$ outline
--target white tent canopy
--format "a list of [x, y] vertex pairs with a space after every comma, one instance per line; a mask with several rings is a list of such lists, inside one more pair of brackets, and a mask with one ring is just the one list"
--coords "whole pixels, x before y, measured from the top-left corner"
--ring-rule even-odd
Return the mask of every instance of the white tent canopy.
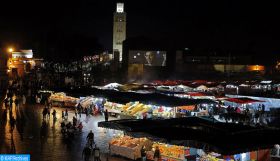
[[175, 86], [173, 87], [174, 91], [181, 92], [188, 92], [193, 90], [193, 88], [191, 88], [191, 87], [180, 84], [180, 85]]
[[116, 83], [110, 83], [102, 87], [105, 89], [116, 89], [121, 86], [124, 86], [122, 84]]
[[87, 97], [86, 97], [81, 100], [79, 101], [81, 102], [79, 102], [82, 107], [85, 108], [90, 106], [94, 100], [94, 97], [89, 97], [91, 96]]
[[208, 87], [204, 85], [201, 85], [195, 88], [195, 89], [199, 91], [204, 91], [208, 89]]

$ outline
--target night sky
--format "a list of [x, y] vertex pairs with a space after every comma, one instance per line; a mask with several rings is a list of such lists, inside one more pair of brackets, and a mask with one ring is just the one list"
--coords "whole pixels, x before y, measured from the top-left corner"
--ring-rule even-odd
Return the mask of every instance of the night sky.
[[[244, 2], [240, 0], [228, 1], [217, 1], [211, 0], [207, 1], [197, 0], [192, 1], [180, 0], [165, 1], [145, 0], [131, 0], [125, 1], [125, 10], [127, 13], [127, 37], [146, 37], [150, 38], [177, 42], [191, 48], [203, 48], [211, 50], [218, 50], [226, 52], [234, 50], [241, 51], [245, 54], [250, 53], [258, 55], [268, 54], [267, 59], [273, 56], [279, 55], [280, 48], [280, 13], [277, 5], [263, 1], [262, 2], [248, 1]], [[32, 48], [37, 56], [48, 58], [58, 58], [65, 59], [65, 55], [71, 55], [66, 58], [75, 58], [85, 55], [91, 55], [99, 51], [106, 50], [112, 51], [112, 31], [113, 13], [116, 1], [98, 0], [56, 1], [13, 1], [1, 5], [0, 14], [1, 21], [0, 26], [0, 42], [2, 49], [12, 45], [16, 48]]]

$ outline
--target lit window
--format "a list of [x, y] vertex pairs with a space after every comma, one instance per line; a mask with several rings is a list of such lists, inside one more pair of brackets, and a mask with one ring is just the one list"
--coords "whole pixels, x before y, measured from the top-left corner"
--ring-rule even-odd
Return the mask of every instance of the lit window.
[[136, 56], [135, 56], [132, 58], [136, 59]]

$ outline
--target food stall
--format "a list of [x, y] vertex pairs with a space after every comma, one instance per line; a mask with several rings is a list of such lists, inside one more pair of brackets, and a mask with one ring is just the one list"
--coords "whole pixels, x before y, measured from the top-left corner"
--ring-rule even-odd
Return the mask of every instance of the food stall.
[[148, 147], [150, 147], [152, 143], [151, 141], [146, 138], [135, 138], [128, 136], [118, 136], [114, 138], [109, 142], [109, 146], [110, 154], [122, 156], [127, 158], [135, 160], [139, 158], [141, 158], [141, 149], [143, 146]]
[[178, 106], [177, 109], [176, 117], [182, 117], [191, 115], [191, 112], [194, 111], [195, 107], [195, 105], [191, 105], [187, 106]]
[[146, 152], [147, 158], [147, 159], [152, 160], [154, 160], [154, 158], [153, 158], [156, 147], [158, 147], [160, 152], [160, 155], [162, 160], [171, 161], [182, 161], [186, 158], [184, 157], [190, 155], [190, 148], [182, 146], [172, 145], [156, 142], [154, 142], [151, 149], [150, 149]]
[[50, 100], [53, 106], [66, 107], [75, 107], [76, 103], [77, 105], [78, 98], [68, 96], [64, 93], [62, 92], [58, 92], [60, 93], [55, 93], [50, 96]]
[[142, 118], [149, 118], [156, 117], [167, 118], [171, 118], [175, 117], [175, 108], [170, 107], [153, 105], [149, 104], [149, 105], [141, 103], [137, 101], [136, 102], [132, 102], [128, 103], [124, 106], [123, 107], [123, 117], [127, 116], [131, 116], [135, 118], [141, 119]]
[[40, 99], [40, 103], [42, 103], [42, 104], [46, 102], [47, 100], [48, 102], [48, 98], [55, 92], [48, 90], [39, 90], [38, 93]]
[[112, 102], [107, 101], [104, 105], [104, 110], [106, 110], [112, 115], [117, 115], [121, 113], [123, 109], [123, 108], [125, 105]]

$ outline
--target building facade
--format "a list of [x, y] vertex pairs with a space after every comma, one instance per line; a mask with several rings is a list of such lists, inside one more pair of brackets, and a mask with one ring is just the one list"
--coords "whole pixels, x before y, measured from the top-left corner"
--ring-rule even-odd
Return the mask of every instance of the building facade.
[[35, 64], [38, 64], [42, 61], [39, 59], [34, 59], [33, 56], [33, 51], [31, 50], [19, 50], [21, 51], [13, 52], [12, 53], [12, 54], [9, 59], [8, 58], [7, 65], [8, 69], [7, 70], [9, 77], [14, 78], [21, 77], [25, 76], [23, 75], [32, 71], [31, 70], [37, 65]]
[[124, 3], [117, 3], [116, 10], [115, 14], [114, 12], [113, 29], [113, 56], [116, 57], [118, 56], [119, 57], [119, 61], [122, 62], [123, 52], [123, 42], [126, 38], [126, 14], [124, 11]]

